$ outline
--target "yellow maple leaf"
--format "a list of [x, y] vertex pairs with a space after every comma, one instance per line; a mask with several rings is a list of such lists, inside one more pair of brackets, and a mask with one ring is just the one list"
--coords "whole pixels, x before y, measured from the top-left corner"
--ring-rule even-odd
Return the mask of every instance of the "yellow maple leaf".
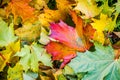
[[97, 5], [95, 1], [93, 0], [75, 0], [77, 3], [77, 7], [76, 5], [75, 10], [81, 11], [84, 15], [85, 13], [85, 18], [90, 18], [95, 16], [99, 14], [102, 9], [97, 7]]
[[43, 13], [38, 16], [39, 20], [43, 26], [50, 26], [49, 23], [51, 22], [55, 22], [61, 20], [59, 19], [64, 20], [65, 20], [65, 17], [66, 19], [68, 12], [69, 14], [69, 6], [72, 4], [74, 4], [67, 0], [62, 1], [60, 0], [56, 0], [57, 10], [53, 10], [46, 8], [44, 9], [44, 13]]
[[95, 40], [103, 44], [104, 44], [105, 38], [103, 31], [108, 30], [108, 31], [112, 29], [109, 28], [109, 26], [112, 21], [113, 20], [106, 15], [101, 13], [100, 15], [100, 19], [94, 19], [93, 17], [92, 21], [93, 19], [93, 23], [90, 24], [92, 25], [95, 30], [96, 28], [96, 31], [94, 35], [94, 40]]
[[12, 58], [13, 60], [13, 55], [18, 51], [20, 50], [20, 41], [15, 42], [17, 43], [12, 43], [7, 46], [6, 45], [6, 49], [0, 52], [0, 71], [2, 71], [6, 65], [7, 64], [11, 61]]
[[31, 41], [34, 40], [40, 36], [40, 34], [41, 26], [39, 22], [32, 22], [34, 23], [28, 22], [24, 22], [24, 23], [22, 27], [15, 30], [15, 34], [18, 36], [19, 36], [20, 39], [25, 40]]

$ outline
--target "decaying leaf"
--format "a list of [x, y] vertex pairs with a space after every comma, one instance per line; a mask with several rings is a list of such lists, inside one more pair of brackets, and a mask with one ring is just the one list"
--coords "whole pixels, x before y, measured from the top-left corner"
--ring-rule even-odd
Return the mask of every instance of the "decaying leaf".
[[14, 21], [18, 18], [16, 17], [21, 17], [23, 21], [23, 22], [28, 19], [29, 19], [34, 16], [34, 10], [30, 5], [29, 7], [29, 2], [32, 0], [11, 0], [11, 1], [6, 8], [6, 13], [8, 17], [11, 12], [14, 16]]

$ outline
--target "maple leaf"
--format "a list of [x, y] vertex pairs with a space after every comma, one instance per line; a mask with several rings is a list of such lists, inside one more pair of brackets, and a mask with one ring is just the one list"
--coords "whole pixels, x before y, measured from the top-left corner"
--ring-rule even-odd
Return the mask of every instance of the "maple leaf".
[[69, 26], [62, 21], [59, 22], [61, 23], [51, 23], [50, 30], [51, 28], [51, 33], [50, 37], [51, 37], [59, 41], [67, 46], [68, 46], [75, 49], [79, 51], [85, 51], [87, 48], [88, 50], [91, 45], [89, 41], [89, 40], [93, 35], [95, 31], [95, 30], [91, 28], [93, 27], [89, 24], [83, 28], [84, 24], [83, 26], [83, 22], [82, 19], [77, 16], [75, 12], [71, 12], [72, 17], [74, 22], [75, 22], [76, 26], [76, 29], [72, 28], [74, 27]]
[[40, 43], [45, 45], [49, 43], [50, 41], [48, 34], [49, 36], [49, 32], [46, 31], [45, 28], [41, 27], [40, 39], [39, 40]]
[[116, 6], [115, 11], [116, 9], [117, 13], [120, 13], [120, 0], [117, 0], [117, 3], [115, 4]]
[[95, 43], [95, 50], [94, 52], [88, 51], [87, 50], [84, 54], [80, 52], [78, 52], [77, 57], [72, 60], [68, 65], [76, 72], [74, 73], [83, 72], [87, 72], [87, 74], [81, 79], [84, 80], [104, 80], [102, 79], [106, 80], [110, 80], [108, 79], [115, 80], [119, 80], [120, 78], [119, 73], [120, 75], [120, 59], [114, 59], [115, 54], [113, 48], [110, 46], [104, 46], [101, 44]]
[[44, 65], [51, 66], [52, 66], [51, 60], [49, 59], [51, 59], [49, 54], [47, 54], [43, 48], [41, 48], [43, 47], [39, 45], [35, 43], [36, 44], [30, 45], [32, 46], [25, 45], [24, 48], [21, 49], [21, 51], [16, 53], [15, 56], [17, 56], [21, 57], [20, 62], [20, 64], [24, 67], [22, 68], [26, 71], [28, 71], [28, 69], [30, 69], [35, 72], [38, 72], [38, 61], [41, 61]]
[[8, 73], [7, 78], [9, 80], [23, 80], [23, 69], [22, 64], [21, 66], [19, 62], [17, 63], [16, 64], [13, 68], [11, 67], [10, 66], [7, 72]]
[[77, 7], [76, 5], [75, 10], [81, 11], [84, 15], [85, 14], [86, 19], [87, 18], [90, 18], [95, 16], [99, 14], [102, 9], [98, 7], [97, 6], [96, 2], [93, 0], [83, 0], [85, 1], [81, 0], [76, 0], [77, 4]]
[[69, 12], [69, 6], [72, 4], [74, 4], [67, 0], [62, 1], [60, 0], [56, 0], [57, 10], [53, 10], [46, 8], [44, 9], [44, 13], [43, 13], [38, 16], [39, 18], [39, 20], [43, 26], [50, 26], [50, 24], [48, 23], [55, 22], [56, 22], [60, 20], [61, 18], [61, 20], [65, 20], [67, 16], [67, 15]]
[[26, 22], [28, 21], [24, 22], [25, 23], [21, 25], [23, 26], [15, 30], [15, 33], [20, 39], [30, 41], [34, 40], [40, 36], [41, 28], [41, 26], [39, 22], [35, 22], [31, 23], [33, 22]]
[[13, 42], [17, 39], [17, 36], [14, 35], [13, 23], [10, 24], [8, 28], [8, 24], [5, 22], [0, 18], [0, 47], [6, 46]]
[[7, 49], [0, 51], [0, 71], [2, 71], [7, 64], [12, 62], [12, 58], [13, 59], [15, 60], [14, 56], [13, 56], [16, 52], [20, 50], [20, 41], [17, 41], [17, 42], [9, 44], [9, 45], [5, 47]]
[[75, 50], [64, 45], [60, 43], [56, 42], [50, 42], [46, 47], [47, 52], [52, 55], [54, 61], [55, 60], [63, 60], [63, 63], [62, 63], [60, 68], [63, 68], [65, 65], [67, 63], [73, 58], [76, 56], [76, 51]]
[[6, 11], [7, 17], [11, 12], [14, 16], [14, 21], [18, 18], [16, 17], [21, 17], [23, 21], [23, 22], [28, 19], [34, 16], [34, 11], [33, 13], [34, 9], [33, 8], [29, 6], [29, 2], [32, 0], [11, 0], [11, 3], [10, 1], [7, 7], [6, 6]]
[[108, 31], [112, 31], [114, 28], [114, 23], [111, 18], [110, 18], [106, 15], [101, 13], [100, 18], [101, 19], [93, 19], [95, 18], [92, 19], [94, 22], [90, 24], [92, 25], [95, 30], [96, 28], [96, 31], [94, 35], [94, 40], [101, 42], [103, 44], [104, 44], [105, 38], [103, 31], [106, 31], [104, 30]]
[[[82, 19], [83, 18], [81, 18], [78, 16], [77, 15], [75, 12], [76, 11], [70, 11], [71, 17], [72, 15], [72, 20], [73, 20], [76, 26], [75, 27], [75, 31], [76, 29], [78, 36], [79, 34], [79, 39], [82, 39], [81, 40], [82, 44], [80, 45], [82, 45], [87, 49], [88, 49], [92, 46], [92, 42], [91, 44], [90, 39], [92, 39], [94, 35], [95, 31], [95, 28], [94, 30], [90, 24], [87, 24], [85, 25]], [[79, 43], [80, 41], [78, 39], [78, 41]]]
[[[83, 21], [82, 19], [78, 17], [74, 11], [72, 12], [71, 13], [72, 17], [74, 22], [75, 22], [76, 26], [76, 28], [74, 28], [70, 26], [69, 26], [65, 23], [62, 21], [61, 21], [58, 23], [51, 23], [50, 30], [51, 28], [51, 32], [50, 37], [58, 41], [59, 42], [54, 43], [56, 42], [52, 42], [48, 43], [47, 47], [46, 48], [48, 52], [48, 53], [52, 54], [53, 58], [53, 60], [62, 60], [63, 58], [63, 62], [61, 66], [62, 69], [65, 65], [66, 64], [70, 61], [70, 59], [74, 58], [75, 56], [76, 51], [85, 51], [89, 49], [92, 45], [89, 40], [92, 39], [93, 35], [95, 31], [90, 24], [87, 24], [85, 27], [86, 28], [82, 28], [84, 27]], [[61, 53], [61, 49], [64, 45], [63, 51]], [[64, 59], [68, 56], [70, 57], [68, 59]], [[55, 49], [53, 51], [53, 48]], [[57, 48], [56, 46], [58, 46]], [[54, 47], [56, 47], [56, 48], [54, 48]]]
[[51, 23], [50, 30], [51, 28], [51, 32], [50, 37], [55, 39], [64, 44], [67, 46], [68, 46], [75, 49], [79, 49], [79, 45], [78, 47], [79, 43], [78, 45], [77, 40], [79, 38], [77, 34], [77, 33], [73, 27], [69, 26], [62, 21], [59, 22], [61, 23]]

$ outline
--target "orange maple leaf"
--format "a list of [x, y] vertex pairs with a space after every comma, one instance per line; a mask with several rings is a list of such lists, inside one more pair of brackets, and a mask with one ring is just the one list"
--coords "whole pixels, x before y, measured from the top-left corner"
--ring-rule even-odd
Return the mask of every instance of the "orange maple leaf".
[[28, 19], [34, 16], [34, 11], [33, 13], [34, 9], [30, 6], [29, 7], [29, 2], [32, 0], [11, 0], [11, 1], [8, 5], [6, 9], [7, 18], [8, 16], [11, 12], [14, 16], [14, 21], [18, 18], [16, 17], [21, 17], [23, 21], [23, 22]]
[[93, 27], [89, 24], [84, 25], [84, 23], [82, 19], [83, 18], [78, 17], [75, 11], [70, 11], [71, 17], [72, 15], [72, 20], [73, 20], [76, 26], [75, 25], [75, 29], [77, 33], [78, 34], [80, 39], [82, 40], [82, 44], [84, 45], [85, 49], [89, 49], [92, 45], [92, 42], [91, 44], [90, 39], [92, 39], [94, 35], [95, 29], [93, 29]]
[[50, 42], [46, 47], [48, 53], [49, 53], [53, 56], [53, 60], [62, 60], [63, 58], [63, 62], [60, 67], [61, 68], [63, 68], [65, 65], [67, 63], [73, 58], [76, 56], [76, 51], [72, 48], [68, 47], [63, 44], [56, 42]]

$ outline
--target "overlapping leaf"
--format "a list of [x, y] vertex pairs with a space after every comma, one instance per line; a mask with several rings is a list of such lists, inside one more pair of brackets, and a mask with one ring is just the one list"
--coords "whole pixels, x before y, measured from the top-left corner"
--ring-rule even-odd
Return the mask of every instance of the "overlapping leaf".
[[83, 72], [87, 72], [87, 73], [83, 78], [82, 80], [104, 80], [102, 79], [107, 80], [111, 80], [109, 79], [115, 80], [119, 80], [120, 78], [119, 73], [120, 75], [120, 59], [114, 59], [115, 55], [113, 48], [110, 46], [102, 46], [101, 44], [95, 43], [95, 50], [94, 52], [86, 51], [85, 54], [83, 54], [79, 52], [78, 51], [77, 57], [72, 60], [71, 63], [67, 64], [76, 72], [74, 73]]
[[102, 14], [100, 15], [100, 19], [93, 19], [94, 22], [90, 24], [93, 26], [94, 29], [95, 27], [96, 31], [94, 35], [94, 40], [101, 42], [103, 44], [104, 44], [105, 38], [103, 31], [107, 30], [108, 31], [112, 31], [114, 29], [114, 25], [112, 25], [112, 23], [115, 24], [111, 21], [113, 20], [107, 16], [108, 15]]
[[23, 68], [26, 72], [29, 68], [30, 69], [35, 72], [38, 72], [38, 61], [40, 61], [45, 65], [53, 67], [52, 66], [51, 59], [49, 54], [47, 54], [43, 48], [41, 48], [43, 47], [39, 45], [35, 43], [35, 45], [34, 43], [31, 47], [26, 45], [25, 44], [24, 48], [22, 48], [20, 52], [16, 53], [15, 57], [16, 56], [17, 56], [21, 57], [20, 62], [23, 67]]
[[15, 34], [22, 40], [25, 40], [30, 41], [34, 40], [40, 36], [40, 32], [42, 32], [40, 23], [38, 22], [27, 22], [27, 21], [22, 25], [23, 26], [15, 30]]
[[77, 7], [76, 5], [75, 10], [79, 10], [80, 11], [84, 14], [85, 14], [86, 19], [87, 18], [90, 18], [95, 16], [99, 14], [102, 9], [98, 7], [97, 6], [96, 2], [93, 0], [83, 0], [85, 1], [81, 0], [76, 0], [77, 4]]
[[73, 58], [76, 56], [76, 51], [75, 50], [60, 43], [54, 42], [50, 42], [46, 47], [48, 53], [49, 53], [53, 56], [53, 60], [63, 60], [63, 64], [62, 62], [61, 67], [62, 69], [65, 65], [67, 63]]
[[[52, 54], [53, 58], [53, 61], [55, 57], [56, 59], [54, 60], [62, 60], [63, 58], [63, 62], [61, 66], [61, 67], [66, 66], [64, 65], [70, 61], [70, 59], [71, 59], [75, 57], [76, 50], [77, 51], [84, 51], [89, 49], [92, 45], [89, 40], [90, 40], [93, 35], [95, 30], [94, 30], [90, 24], [86, 24], [88, 25], [84, 27], [84, 24], [81, 18], [78, 17], [74, 11], [72, 12], [71, 13], [72, 17], [74, 22], [75, 22], [76, 26], [76, 28], [74, 28], [70, 26], [69, 26], [62, 21], [60, 21], [60, 22], [56, 24], [57, 23], [51, 23], [50, 29], [51, 27], [51, 33], [50, 37], [54, 38], [54, 39], [59, 41], [61, 43], [56, 43], [58, 42], [54, 43], [54, 41], [52, 44], [52, 42], [48, 44], [46, 48], [49, 53]], [[62, 51], [61, 52], [62, 47], [64, 47]], [[67, 60], [66, 58], [67, 56]], [[54, 48], [55, 47], [57, 48]]]
[[[82, 44], [81, 42], [79, 45], [84, 45], [82, 47], [86, 48], [84, 49], [89, 49], [92, 45], [92, 43], [90, 41], [91, 38], [92, 40], [94, 35], [95, 29], [93, 29], [93, 27], [89, 24], [87, 24], [85, 25], [82, 19], [83, 18], [78, 17], [76, 13], [74, 12], [76, 11], [71, 11], [72, 20], [73, 20], [76, 26], [75, 25], [75, 29], [79, 37], [79, 38], [77, 42], [79, 43], [80, 41], [79, 40], [81, 40]], [[81, 46], [79, 46], [79, 47], [80, 47]]]
[[32, 0], [11, 0], [11, 1], [8, 5], [6, 9], [7, 17], [11, 12], [14, 16], [14, 21], [18, 18], [16, 17], [21, 17], [23, 21], [24, 21], [34, 16], [34, 11], [33, 13], [34, 9], [33, 8], [29, 6], [29, 2]]
[[21, 63], [16, 63], [16, 64], [13, 68], [9, 67], [8, 72], [8, 74], [7, 79], [10, 80], [23, 80], [23, 70], [22, 65], [19, 64]]
[[12, 60], [13, 58], [15, 62], [16, 61], [14, 57], [14, 54], [18, 51], [20, 50], [20, 41], [17, 41], [19, 42], [9, 44], [9, 45], [5, 47], [7, 49], [0, 51], [0, 71], [3, 71], [4, 67], [10, 63], [12, 62]]
[[[45, 13], [41, 13], [39, 16], [39, 20], [43, 26], [50, 26], [49, 22], [50, 23], [51, 22], [55, 22], [61, 20], [59, 19], [64, 20], [65, 20], [67, 16], [67, 15], [69, 12], [69, 6], [74, 3], [70, 2], [72, 1], [66, 0], [62, 1], [60, 0], [56, 0], [56, 2], [57, 10], [52, 10], [47, 8], [47, 10], [45, 7], [44, 12]], [[62, 7], [63, 6], [65, 7]]]
[[9, 26], [8, 28], [8, 24], [5, 22], [0, 18], [0, 47], [6, 46], [13, 42], [17, 39], [17, 36], [14, 35], [14, 31], [13, 27], [14, 27], [12, 22]]

